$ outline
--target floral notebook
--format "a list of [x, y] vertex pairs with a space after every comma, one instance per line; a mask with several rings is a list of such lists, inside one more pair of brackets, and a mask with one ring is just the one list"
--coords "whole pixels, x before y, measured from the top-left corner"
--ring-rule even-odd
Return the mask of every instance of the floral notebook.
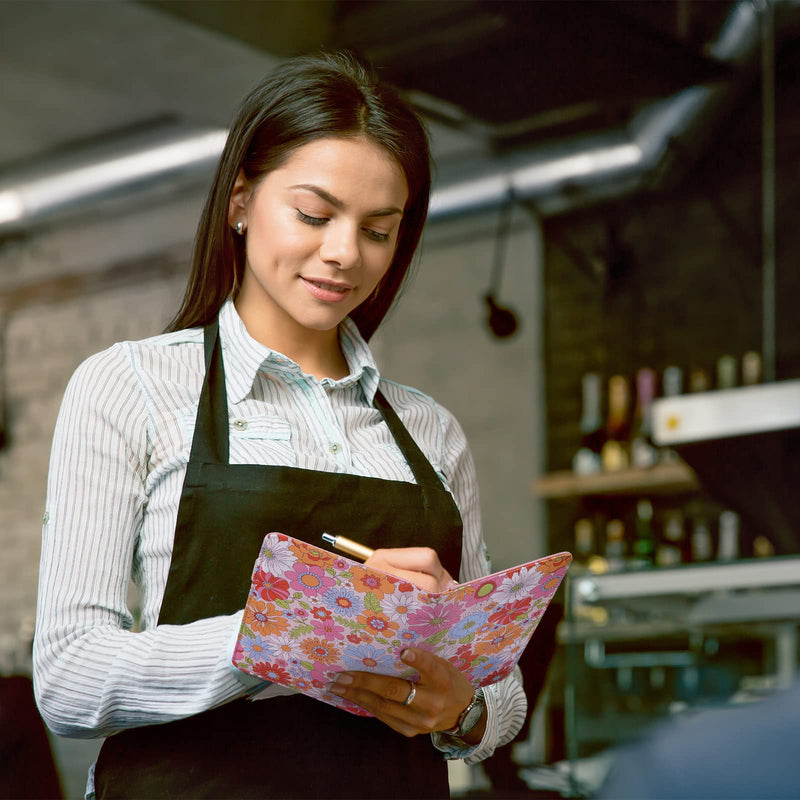
[[364, 709], [326, 691], [334, 676], [341, 671], [363, 670], [410, 679], [418, 678], [415, 670], [399, 660], [401, 652], [410, 645], [431, 651], [457, 666], [476, 687], [497, 682], [512, 671], [569, 567], [572, 556], [564, 551], [466, 583], [445, 592], [429, 593], [401, 579], [275, 531], [266, 535], [255, 566], [242, 624], [232, 660], [237, 668], [273, 683], [281, 684], [360, 716], [370, 716]]

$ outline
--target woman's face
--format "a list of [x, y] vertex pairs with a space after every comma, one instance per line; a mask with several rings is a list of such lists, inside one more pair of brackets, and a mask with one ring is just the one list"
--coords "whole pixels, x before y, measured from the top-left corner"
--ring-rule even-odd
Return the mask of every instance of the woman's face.
[[246, 325], [263, 331], [280, 330], [283, 336], [310, 335], [312, 331], [330, 331], [371, 294], [388, 269], [395, 252], [399, 227], [408, 195], [407, 181], [397, 163], [379, 146], [366, 139], [328, 137], [298, 147], [284, 163], [251, 188], [240, 174], [230, 201], [229, 224], [243, 222], [246, 230], [246, 266], [236, 305]]

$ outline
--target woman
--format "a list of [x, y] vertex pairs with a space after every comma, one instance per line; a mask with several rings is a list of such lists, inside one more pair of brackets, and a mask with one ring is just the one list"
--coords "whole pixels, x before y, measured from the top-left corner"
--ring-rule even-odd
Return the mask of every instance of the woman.
[[[397, 96], [346, 55], [329, 55], [289, 61], [246, 98], [230, 131], [198, 230], [192, 272], [184, 303], [167, 333], [145, 341], [120, 343], [82, 364], [67, 389], [54, 439], [44, 533], [35, 657], [35, 680], [39, 707], [52, 730], [65, 736], [107, 736], [89, 784], [99, 797], [447, 797], [446, 757], [484, 758], [518, 731], [526, 700], [516, 675], [477, 694], [453, 665], [412, 647], [402, 655], [420, 674], [416, 687], [398, 678], [354, 672], [340, 674], [330, 689], [372, 711], [373, 718], [359, 718], [314, 700], [255, 683], [230, 664], [255, 558], [265, 532], [276, 530], [319, 544], [322, 531], [342, 532], [377, 550], [367, 563], [435, 590], [488, 572], [480, 531], [474, 469], [462, 431], [451, 415], [428, 397], [381, 378], [366, 343], [392, 304], [409, 267], [425, 221], [430, 185], [428, 143], [420, 123]], [[134, 633], [126, 596], [130, 576], [140, 587], [142, 631]]]

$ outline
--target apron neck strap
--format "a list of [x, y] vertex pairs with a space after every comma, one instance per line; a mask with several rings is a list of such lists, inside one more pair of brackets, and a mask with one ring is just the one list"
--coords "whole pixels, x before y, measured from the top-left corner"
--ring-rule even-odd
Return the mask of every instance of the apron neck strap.
[[191, 449], [190, 460], [208, 463], [229, 464], [228, 409], [224, 368], [220, 342], [218, 317], [204, 327], [205, 364], [206, 370], [196, 418], [196, 427]]
[[[199, 402], [196, 424], [191, 450], [191, 460], [207, 463], [229, 464], [229, 453], [228, 406], [223, 358], [219, 330], [218, 317], [204, 327], [205, 368], [206, 372]], [[423, 487], [440, 488], [441, 482], [433, 468], [380, 390], [375, 393], [373, 405], [382, 415], [406, 460], [418, 484]]]

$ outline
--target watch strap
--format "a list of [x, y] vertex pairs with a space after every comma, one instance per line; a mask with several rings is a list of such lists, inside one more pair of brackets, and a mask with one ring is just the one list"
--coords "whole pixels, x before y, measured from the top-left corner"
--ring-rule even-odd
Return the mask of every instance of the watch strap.
[[455, 738], [460, 738], [468, 734], [477, 723], [480, 718], [478, 714], [469, 724], [468, 722], [472, 711], [476, 706], [480, 706], [481, 710], [485, 707], [484, 692], [483, 688], [479, 687], [475, 692], [472, 699], [465, 709], [460, 714], [456, 724], [453, 728], [441, 731], [439, 732]]

